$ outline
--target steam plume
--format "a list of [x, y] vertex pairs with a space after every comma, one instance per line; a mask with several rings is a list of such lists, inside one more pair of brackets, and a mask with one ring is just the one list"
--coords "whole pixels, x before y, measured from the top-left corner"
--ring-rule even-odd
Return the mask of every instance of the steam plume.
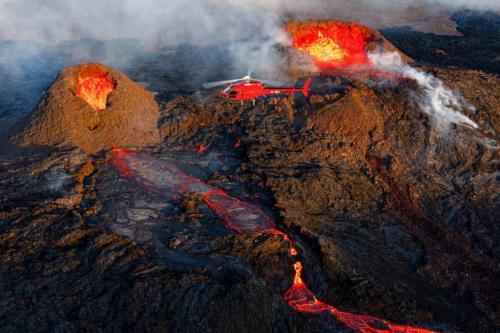
[[396, 73], [402, 76], [410, 78], [416, 81], [420, 88], [421, 92], [417, 95], [417, 99], [422, 110], [430, 116], [441, 129], [447, 129], [451, 123], [455, 124], [466, 125], [475, 128], [479, 127], [473, 120], [460, 112], [461, 110], [472, 111], [476, 110], [457, 92], [455, 92], [446, 87], [442, 81], [432, 75], [410, 66], [403, 61], [397, 52], [386, 52], [382, 53], [370, 53], [369, 58], [375, 68]]

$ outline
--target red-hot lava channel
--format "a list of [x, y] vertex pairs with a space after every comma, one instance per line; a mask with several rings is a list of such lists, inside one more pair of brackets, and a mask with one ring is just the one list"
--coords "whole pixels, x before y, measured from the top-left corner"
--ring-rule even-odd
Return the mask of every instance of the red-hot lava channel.
[[94, 110], [102, 110], [106, 109], [107, 103], [107, 98], [109, 94], [115, 89], [115, 85], [111, 80], [107, 78], [107, 74], [102, 72], [97, 73], [89, 73], [83, 74], [78, 77], [78, 81], [76, 85], [76, 95], [80, 97], [86, 101]]
[[[166, 161], [141, 153], [134, 152], [123, 149], [113, 149], [111, 162], [124, 176], [133, 180], [144, 188], [159, 194], [175, 197], [190, 193], [197, 193], [224, 222], [227, 227], [238, 232], [253, 233], [271, 233], [283, 238], [289, 245], [289, 253], [292, 257], [296, 256], [297, 252], [288, 236], [275, 228], [275, 223], [263, 210], [256, 206], [239, 200], [230, 196], [220, 189], [207, 184], [200, 180], [186, 174], [176, 166]], [[385, 333], [390, 332], [405, 333], [429, 333], [434, 331], [402, 325], [393, 324], [387, 321], [370, 316], [353, 314], [341, 311], [330, 305], [318, 300], [315, 296], [307, 287], [301, 277], [302, 265], [301, 261], [296, 261], [294, 265], [295, 275], [293, 283], [284, 296], [289, 305], [299, 312], [316, 314], [329, 313], [342, 323], [356, 331], [366, 333]]]

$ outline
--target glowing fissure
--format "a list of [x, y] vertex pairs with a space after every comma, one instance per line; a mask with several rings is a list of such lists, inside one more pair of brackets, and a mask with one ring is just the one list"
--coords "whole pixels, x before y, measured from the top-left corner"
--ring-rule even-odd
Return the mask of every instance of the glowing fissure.
[[365, 48], [367, 44], [373, 37], [371, 31], [367, 28], [360, 25], [349, 23], [343, 23], [331, 21], [319, 21], [297, 22], [293, 21], [285, 25], [285, 31], [289, 33], [292, 47], [310, 56], [315, 66], [321, 69], [326, 69], [343, 68], [355, 65], [367, 64], [368, 60]]
[[[291, 239], [284, 233], [276, 229], [274, 221], [259, 207], [232, 197], [220, 189], [207, 184], [200, 180], [186, 174], [172, 163], [143, 154], [121, 149], [113, 149], [111, 162], [124, 176], [133, 180], [143, 187], [153, 192], [174, 197], [180, 196], [189, 193], [197, 193], [208, 206], [223, 220], [226, 227], [237, 232], [250, 233], [273, 234], [279, 236], [289, 244], [288, 254], [294, 258], [298, 253]], [[381, 333], [385, 332], [408, 333], [429, 333], [434, 331], [409, 326], [393, 324], [385, 320], [366, 315], [360, 315], [343, 312], [330, 305], [318, 300], [315, 296], [307, 287], [302, 278], [302, 271], [303, 267], [301, 261], [296, 261], [293, 266], [295, 273], [292, 285], [284, 295], [285, 299], [290, 306], [299, 312], [316, 314], [329, 313], [345, 325], [359, 332], [366, 333]]]
[[106, 109], [107, 103], [107, 98], [109, 94], [115, 89], [114, 83], [108, 78], [106, 73], [87, 73], [79, 76], [76, 87], [76, 95], [80, 97], [84, 100], [95, 110], [102, 110]]

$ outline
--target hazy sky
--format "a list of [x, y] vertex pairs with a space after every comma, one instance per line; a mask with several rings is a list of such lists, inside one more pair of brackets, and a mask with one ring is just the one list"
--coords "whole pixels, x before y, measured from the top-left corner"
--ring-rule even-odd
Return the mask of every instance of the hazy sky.
[[[370, 19], [376, 16], [381, 17], [378, 22], [390, 24], [392, 17], [401, 16], [409, 6], [414, 6], [419, 0], [305, 0], [301, 1], [279, 0], [97, 0], [70, 1], [66, 0], [0, 0], [0, 40], [21, 39], [51, 43], [75, 38], [90, 37], [104, 39], [126, 37], [138, 38], [153, 44], [165, 44], [183, 42], [200, 42], [210, 40], [229, 40], [265, 34], [271, 34], [279, 27], [280, 19], [284, 14], [306, 18], [319, 17], [344, 18], [350, 13], [364, 23], [371, 23]], [[464, 5], [471, 8], [500, 10], [500, 0], [441, 0], [426, 6], [428, 11], [443, 9], [437, 3], [456, 6]]]

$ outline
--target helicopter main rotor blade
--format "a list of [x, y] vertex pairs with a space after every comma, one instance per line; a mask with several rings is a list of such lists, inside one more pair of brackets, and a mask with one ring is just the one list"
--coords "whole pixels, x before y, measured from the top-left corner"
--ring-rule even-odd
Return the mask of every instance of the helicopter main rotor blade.
[[244, 80], [242, 79], [237, 79], [235, 80], [231, 80], [219, 81], [204, 83], [203, 86], [206, 89], [214, 88], [215, 87], [229, 84], [233, 83]]
[[273, 87], [282, 87], [286, 86], [286, 83], [274, 81], [262, 80], [254, 79], [248, 75], [240, 79], [230, 80], [219, 81], [204, 83], [203, 86], [205, 89], [210, 89], [216, 87], [230, 84], [243, 81], [247, 82], [247, 83], [255, 80], [265, 85]]

